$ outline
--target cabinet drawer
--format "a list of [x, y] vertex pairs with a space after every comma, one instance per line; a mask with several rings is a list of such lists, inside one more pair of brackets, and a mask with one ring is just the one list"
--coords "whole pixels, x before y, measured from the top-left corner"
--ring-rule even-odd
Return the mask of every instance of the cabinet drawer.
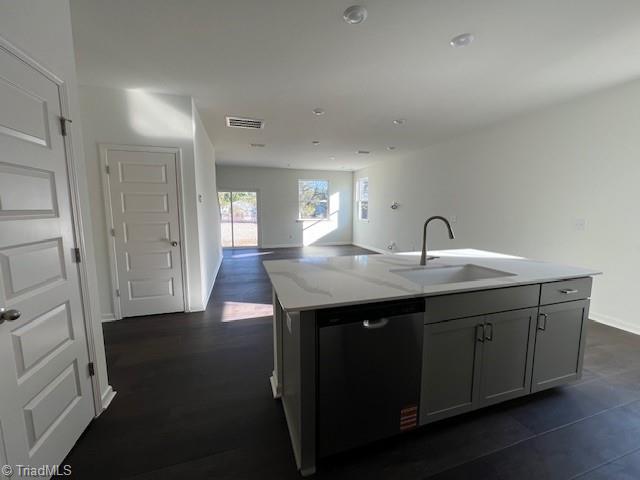
[[486, 290], [432, 297], [426, 297], [426, 305], [425, 324], [433, 323], [451, 319], [461, 318], [532, 307], [537, 307], [540, 293], [540, 284]]
[[589, 298], [591, 293], [592, 281], [591, 277], [574, 279], [542, 284], [541, 291], [541, 297], [540, 304], [544, 305], [584, 299]]

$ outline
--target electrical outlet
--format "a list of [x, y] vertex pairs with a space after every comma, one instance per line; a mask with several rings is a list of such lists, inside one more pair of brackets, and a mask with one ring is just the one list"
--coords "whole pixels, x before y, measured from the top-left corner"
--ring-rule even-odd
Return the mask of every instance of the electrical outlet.
[[574, 222], [574, 229], [577, 231], [582, 231], [586, 230], [586, 219], [584, 218], [576, 218]]

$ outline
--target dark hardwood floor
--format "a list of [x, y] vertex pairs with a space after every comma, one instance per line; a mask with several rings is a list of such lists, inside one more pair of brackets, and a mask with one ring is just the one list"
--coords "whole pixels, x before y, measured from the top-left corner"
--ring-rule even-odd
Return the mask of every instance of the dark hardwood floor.
[[[110, 382], [118, 393], [108, 410], [91, 424], [65, 461], [71, 465], [76, 479], [300, 479], [296, 470], [282, 408], [272, 397], [268, 377], [272, 369], [271, 289], [261, 264], [264, 259], [296, 258], [309, 255], [349, 255], [367, 252], [356, 247], [314, 247], [270, 250], [227, 250], [207, 312], [136, 317], [104, 325]], [[327, 460], [319, 465], [317, 479], [539, 479], [640, 479], [640, 337], [596, 323], [590, 323], [584, 377], [580, 382], [454, 418]]]

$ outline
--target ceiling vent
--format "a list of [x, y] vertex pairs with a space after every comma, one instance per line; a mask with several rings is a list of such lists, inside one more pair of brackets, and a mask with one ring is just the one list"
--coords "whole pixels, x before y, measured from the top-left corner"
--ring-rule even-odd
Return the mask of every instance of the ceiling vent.
[[364, 150], [358, 150], [357, 152], [358, 154], [367, 155], [371, 153], [370, 151]]
[[254, 129], [262, 129], [264, 126], [264, 121], [260, 119], [249, 118], [245, 117], [231, 116], [226, 116], [226, 123], [227, 127], [235, 128]]

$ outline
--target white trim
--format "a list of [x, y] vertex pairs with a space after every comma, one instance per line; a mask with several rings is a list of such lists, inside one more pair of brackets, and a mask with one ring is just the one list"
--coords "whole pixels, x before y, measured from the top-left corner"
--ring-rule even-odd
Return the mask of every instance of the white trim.
[[118, 320], [114, 314], [112, 313], [102, 313], [101, 315], [101, 319], [102, 323], [106, 323]]
[[223, 254], [222, 249], [221, 249], [219, 258], [218, 263], [215, 269], [215, 272], [213, 276], [214, 277], [214, 281], [212, 282], [211, 287], [203, 303], [203, 310], [201, 311], [205, 311], [206, 309], [212, 294], [220, 267], [221, 267], [223, 259]]
[[391, 255], [393, 253], [388, 250], [382, 249], [372, 246], [357, 243], [353, 242], [353, 245], [362, 248], [374, 251], [374, 252], [387, 255]]
[[[284, 244], [264, 245], [262, 249], [287, 248], [311, 247], [316, 246], [344, 246], [353, 245], [352, 242], [319, 242], [308, 245], [305, 245], [301, 243]], [[246, 248], [256, 248], [254, 247], [243, 247]]]
[[117, 257], [115, 237], [111, 234], [111, 230], [115, 228], [113, 217], [112, 202], [109, 183], [110, 175], [106, 173], [106, 169], [109, 165], [107, 155], [108, 151], [131, 151], [138, 152], [171, 153], [175, 155], [178, 214], [178, 220], [180, 235], [179, 247], [180, 247], [183, 290], [183, 308], [185, 312], [192, 312], [189, 295], [190, 290], [187, 259], [186, 238], [185, 234], [186, 230], [184, 210], [185, 201], [183, 193], [182, 160], [182, 153], [180, 148], [174, 147], [160, 147], [154, 146], [99, 143], [100, 172], [102, 183], [105, 214], [105, 224], [109, 247], [109, 259], [112, 301], [115, 320], [123, 319], [122, 309], [120, 298], [116, 294], [116, 290], [120, 289], [117, 268]]
[[640, 335], [640, 325], [635, 324], [607, 315], [591, 312], [590, 311], [589, 318], [599, 323], [607, 325], [616, 328], [638, 335]]
[[277, 399], [281, 398], [281, 394], [279, 391], [278, 382], [274, 372], [269, 378], [270, 384], [272, 390], [272, 394], [274, 399]]
[[102, 394], [101, 399], [103, 410], [105, 410], [109, 405], [115, 396], [117, 392], [114, 391], [110, 385], [109, 385]]
[[[86, 244], [83, 227], [82, 206], [80, 199], [80, 189], [72, 143], [73, 127], [70, 125], [66, 136], [62, 137], [66, 163], [71, 201], [71, 211], [75, 242], [80, 251], [82, 261], [77, 264], [79, 279], [79, 284], [87, 349], [88, 361], [96, 363], [97, 359], [93, 324], [91, 310], [91, 298], [89, 294], [89, 277], [86, 265], [87, 254], [86, 249]], [[66, 118], [70, 118], [70, 109], [65, 82], [50, 70], [32, 58], [27, 52], [16, 47], [5, 38], [0, 35], [0, 47], [44, 76], [57, 85], [60, 104], [61, 115]], [[100, 380], [98, 372], [91, 379], [95, 416], [99, 415], [104, 408], [100, 398], [99, 391]]]

